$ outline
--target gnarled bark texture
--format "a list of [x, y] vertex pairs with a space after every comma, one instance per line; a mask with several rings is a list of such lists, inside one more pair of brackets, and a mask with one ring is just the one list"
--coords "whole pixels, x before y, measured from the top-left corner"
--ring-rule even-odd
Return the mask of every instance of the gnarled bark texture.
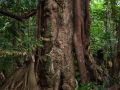
[[[43, 11], [42, 13], [44, 20], [42, 20], [42, 27], [40, 27], [42, 31], [40, 34], [41, 34], [41, 38], [43, 38], [44, 47], [41, 50], [38, 55], [42, 57], [38, 59], [40, 59], [39, 61], [38, 70], [39, 84], [42, 90], [74, 90], [75, 88], [75, 83], [74, 72], [73, 61], [72, 44], [73, 26], [72, 19], [73, 15], [72, 10], [72, 1], [70, 0], [62, 0], [64, 1], [58, 0], [47, 0], [45, 1], [44, 2]], [[41, 22], [37, 22], [40, 23], [39, 26], [41, 23]], [[39, 17], [38, 19], [40, 20]], [[47, 64], [47, 68], [46, 66]]]

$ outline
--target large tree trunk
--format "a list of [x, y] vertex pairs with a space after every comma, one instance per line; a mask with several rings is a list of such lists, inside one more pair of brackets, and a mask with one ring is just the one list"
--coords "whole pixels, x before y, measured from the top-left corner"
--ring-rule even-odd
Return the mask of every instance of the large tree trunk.
[[[71, 0], [65, 1], [67, 0], [60, 1], [62, 0], [56, 0], [58, 1], [52, 0], [48, 0], [44, 1], [44, 7], [41, 7], [45, 10], [42, 13], [44, 20], [41, 22], [44, 24], [41, 30], [43, 30], [43, 32], [41, 32], [41, 38], [43, 38], [44, 46], [41, 51], [41, 53], [37, 54], [41, 56], [39, 63], [38, 70], [39, 83], [42, 90], [74, 90], [75, 88], [75, 84], [74, 71], [73, 62], [72, 43], [73, 32], [72, 13], [72, 2]], [[40, 20], [42, 19], [37, 18]], [[38, 25], [40, 25], [39, 23]], [[47, 68], [46, 66], [47, 64]]]

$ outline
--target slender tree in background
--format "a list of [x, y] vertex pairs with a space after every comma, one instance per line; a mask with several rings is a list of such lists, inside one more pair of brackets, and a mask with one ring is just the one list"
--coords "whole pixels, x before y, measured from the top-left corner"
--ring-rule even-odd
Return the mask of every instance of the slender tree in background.
[[116, 31], [117, 29], [117, 37], [118, 41], [117, 46], [117, 50], [116, 57], [114, 63], [114, 68], [115, 78], [119, 77], [120, 69], [120, 64], [119, 66], [120, 62], [119, 64], [120, 60], [120, 23], [118, 23], [117, 26]]
[[[119, 79], [120, 75], [119, 77], [120, 73], [120, 64], [119, 66], [120, 62], [120, 24], [119, 20], [120, 20], [118, 12], [117, 14], [118, 8], [117, 10], [118, 7], [117, 6], [118, 0], [113, 0], [115, 1], [111, 1], [111, 5], [112, 9], [111, 7], [112, 11], [112, 18], [114, 22], [115, 26], [114, 25], [115, 29], [117, 38], [117, 43], [115, 44], [117, 44], [115, 49], [116, 49], [115, 55], [113, 63], [113, 66], [114, 78]], [[119, 18], [114, 18], [117, 16]]]

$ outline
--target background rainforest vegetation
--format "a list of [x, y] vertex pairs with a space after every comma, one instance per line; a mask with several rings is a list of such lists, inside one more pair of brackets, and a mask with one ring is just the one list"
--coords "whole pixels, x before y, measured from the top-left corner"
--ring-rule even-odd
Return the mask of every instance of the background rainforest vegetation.
[[120, 0], [0, 0], [0, 90], [120, 90]]

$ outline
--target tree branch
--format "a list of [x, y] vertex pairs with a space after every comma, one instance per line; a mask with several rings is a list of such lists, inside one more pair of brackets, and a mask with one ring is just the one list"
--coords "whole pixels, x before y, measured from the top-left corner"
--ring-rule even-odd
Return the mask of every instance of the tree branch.
[[27, 18], [31, 17], [36, 14], [36, 10], [25, 13], [21, 14], [22, 15], [13, 14], [13, 13], [6, 10], [0, 9], [0, 14], [2, 14], [2, 15], [10, 17], [15, 19], [19, 21], [23, 21], [25, 19], [29, 19]]
[[24, 19], [28, 19], [36, 14], [36, 10], [34, 10], [21, 14], [21, 18]]
[[15, 19], [19, 21], [22, 21], [22, 19], [19, 15], [18, 17], [17, 15], [5, 10], [1, 9], [0, 10], [0, 14], [2, 14], [2, 15], [10, 17]]

